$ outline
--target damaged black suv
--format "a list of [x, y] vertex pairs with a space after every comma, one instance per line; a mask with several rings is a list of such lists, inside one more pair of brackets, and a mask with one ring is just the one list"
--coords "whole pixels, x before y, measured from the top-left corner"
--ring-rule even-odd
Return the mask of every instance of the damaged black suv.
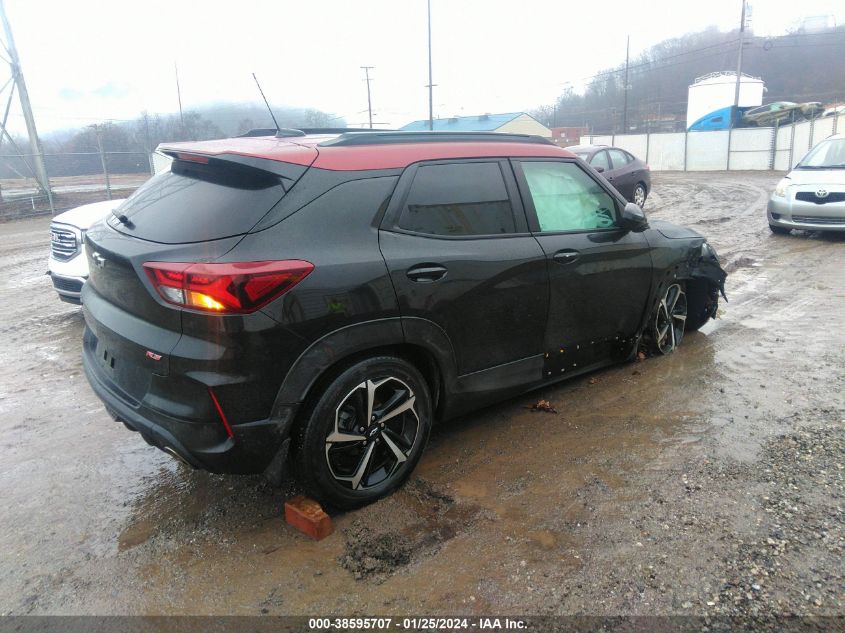
[[693, 231], [661, 222], [648, 223], [640, 208], [627, 202], [595, 171], [572, 154], [535, 136], [475, 134], [289, 131], [268, 135], [162, 146], [173, 159], [171, 170], [152, 179], [85, 236], [91, 276], [84, 287], [84, 364], [88, 380], [112, 416], [151, 443], [196, 468], [229, 473], [260, 473], [277, 482], [288, 464], [311, 495], [336, 507], [351, 508], [388, 494], [407, 478], [422, 454], [432, 423], [552, 382], [633, 357], [642, 342], [665, 354], [675, 349], [684, 335], [714, 316], [726, 276], [704, 238]]

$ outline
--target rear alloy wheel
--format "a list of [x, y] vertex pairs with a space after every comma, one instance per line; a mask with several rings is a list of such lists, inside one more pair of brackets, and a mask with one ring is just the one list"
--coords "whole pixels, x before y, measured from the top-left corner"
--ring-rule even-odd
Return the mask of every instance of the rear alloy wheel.
[[666, 290], [657, 308], [653, 319], [652, 332], [653, 341], [655, 350], [664, 355], [673, 352], [681, 342], [684, 333], [687, 316], [687, 298], [682, 284], [675, 283], [670, 285]]
[[632, 200], [636, 205], [643, 209], [646, 199], [647, 195], [646, 186], [642, 183], [638, 183], [635, 187], [632, 196]]
[[311, 495], [338, 508], [353, 508], [373, 501], [392, 492], [408, 477], [422, 453], [431, 426], [431, 405], [426, 383], [414, 367], [399, 358], [381, 357], [361, 361], [340, 374], [321, 395], [304, 430], [297, 460], [299, 477]]

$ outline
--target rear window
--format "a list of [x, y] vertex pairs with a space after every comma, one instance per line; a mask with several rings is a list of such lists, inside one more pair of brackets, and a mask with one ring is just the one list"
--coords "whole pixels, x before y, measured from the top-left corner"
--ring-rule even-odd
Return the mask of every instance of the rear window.
[[156, 175], [142, 186], [117, 209], [115, 213], [128, 217], [130, 224], [122, 223], [112, 216], [108, 223], [118, 231], [142, 239], [162, 243], [181, 243], [207, 241], [247, 233], [285, 194], [278, 176], [255, 169], [229, 164], [208, 164], [191, 163], [176, 160], [169, 171]]
[[515, 223], [512, 208], [499, 164], [495, 162], [432, 165], [420, 167], [416, 173], [404, 208], [399, 221], [399, 228], [422, 234], [450, 236], [495, 235], [515, 232]]

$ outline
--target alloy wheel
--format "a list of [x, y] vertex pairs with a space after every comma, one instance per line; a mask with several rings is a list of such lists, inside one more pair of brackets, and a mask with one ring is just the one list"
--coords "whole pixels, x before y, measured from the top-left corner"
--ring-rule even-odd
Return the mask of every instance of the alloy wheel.
[[642, 208], [645, 202], [646, 196], [646, 190], [642, 184], [638, 184], [635, 189], [633, 193], [633, 202]]
[[668, 354], [675, 350], [680, 343], [683, 337], [687, 315], [687, 297], [680, 284], [672, 284], [667, 289], [657, 308], [654, 324], [654, 340], [659, 353]]
[[369, 379], [359, 384], [346, 395], [336, 409], [334, 423], [325, 441], [325, 455], [331, 476], [353, 490], [365, 490], [382, 484], [392, 477], [408, 459], [420, 435], [420, 420], [415, 408], [416, 396], [405, 382], [395, 377], [388, 377], [374, 381]]

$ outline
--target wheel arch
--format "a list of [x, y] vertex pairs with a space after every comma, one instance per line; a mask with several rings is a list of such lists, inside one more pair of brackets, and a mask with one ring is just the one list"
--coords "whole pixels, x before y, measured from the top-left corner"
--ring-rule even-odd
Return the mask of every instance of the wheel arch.
[[393, 355], [407, 361], [423, 374], [430, 391], [435, 415], [442, 410], [444, 387], [457, 376], [453, 348], [444, 331], [431, 321], [415, 318], [408, 319], [390, 318], [355, 324], [336, 330], [315, 342], [305, 350], [289, 369], [277, 395], [274, 409], [284, 405], [307, 402], [312, 396], [346, 368], [365, 358], [382, 355]]

